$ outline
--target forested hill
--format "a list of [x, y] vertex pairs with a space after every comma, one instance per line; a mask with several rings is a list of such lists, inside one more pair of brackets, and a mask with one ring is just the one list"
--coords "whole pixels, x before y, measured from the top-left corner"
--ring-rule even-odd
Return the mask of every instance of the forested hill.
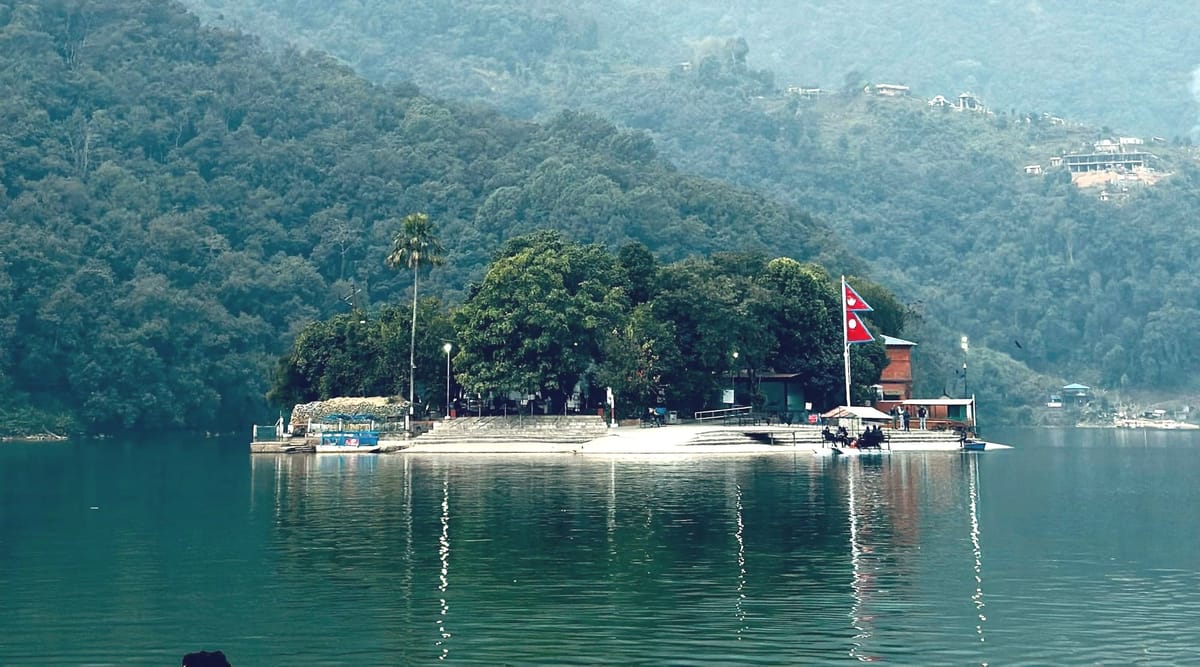
[[609, 75], [628, 69], [672, 66], [696, 57], [718, 40], [742, 39], [749, 45], [748, 66], [770, 73], [778, 86], [807, 85], [833, 90], [860, 79], [904, 84], [930, 94], [972, 92], [1000, 108], [1050, 113], [1128, 132], [1172, 138], [1194, 134], [1200, 122], [1200, 46], [1193, 37], [1197, 6], [1190, 0], [1162, 0], [1150, 3], [1097, 0], [1085, 3], [1002, 0], [964, 2], [957, 0], [763, 0], [742, 3], [712, 0], [580, 0], [567, 4], [542, 0], [388, 0], [303, 2], [294, 0], [185, 0], [206, 14], [273, 38], [306, 43], [331, 51], [372, 76], [417, 82], [424, 89], [457, 97], [472, 96], [509, 109], [535, 109], [540, 95], [521, 90], [523, 84], [552, 75], [572, 95], [612, 83], [608, 75], [596, 78], [589, 61], [594, 57], [613, 68]]
[[[898, 16], [898, 3], [800, 3], [786, 14], [772, 1], [743, 9], [703, 2], [578, 3], [569, 10], [536, 0], [286, 3], [275, 0], [188, 0], [249, 30], [326, 49], [380, 81], [416, 76], [447, 94], [494, 102], [512, 113], [537, 114], [566, 106], [594, 110], [624, 126], [648, 131], [662, 155], [687, 169], [755, 188], [825, 219], [872, 267], [872, 274], [944, 326], [911, 334], [922, 342], [919, 387], [930, 394], [955, 385], [959, 334], [969, 334], [976, 391], [1004, 401], [1039, 402], [1052, 387], [1017, 386], [1021, 367], [1108, 389], [1174, 392], [1195, 389], [1199, 349], [1182, 343], [1181, 333], [1200, 329], [1200, 261], [1188, 250], [1200, 243], [1194, 221], [1198, 212], [1196, 154], [1184, 138], [1140, 135], [1162, 180], [1150, 187], [1117, 185], [1114, 199], [1100, 202], [1101, 188], [1077, 189], [1064, 169], [1051, 168], [1050, 158], [1093, 151], [1093, 143], [1125, 135], [1056, 112], [1084, 99], [1066, 78], [1090, 81], [1105, 105], [1084, 116], [1122, 118], [1163, 103], [1180, 112], [1171, 123], [1185, 126], [1196, 111], [1186, 89], [1192, 45], [1167, 26], [1162, 39], [1141, 39], [1113, 57], [1123, 81], [1109, 85], [1096, 69], [1028, 55], [1090, 48], [1085, 26], [1130, 25], [1137, 6], [1092, 2], [1086, 16], [1051, 7], [1026, 17], [1027, 4], [905, 3], [912, 15]], [[778, 75], [757, 64], [775, 56], [796, 15], [810, 19], [807, 42], [790, 38], [796, 53], [820, 53]], [[1138, 86], [1160, 75], [1131, 76], [1132, 63], [1146, 62], [1171, 45], [1179, 47], [1161, 61], [1172, 83], [1151, 94]], [[962, 58], [962, 77], [922, 79], [914, 64], [933, 49], [940, 53], [931, 62]], [[939, 92], [954, 101], [969, 86], [996, 108], [967, 112], [927, 104]], [[986, 45], [1026, 58], [1011, 67], [969, 61]], [[1042, 97], [987, 99], [1014, 76]], [[877, 83], [912, 84], [907, 97], [863, 95], [864, 87]], [[828, 63], [856, 62], [860, 55], [866, 65], [829, 80]], [[1180, 15], [1181, 3], [1157, 3], [1151, 13], [1163, 19]], [[813, 99], [786, 93], [789, 83], [822, 87]], [[855, 40], [833, 43], [849, 29], [842, 13], [854, 17]], [[984, 29], [1009, 36], [1013, 39], [980, 39]], [[1042, 165], [1045, 174], [1025, 174], [1026, 165]], [[939, 10], [942, 23], [929, 22], [931, 7]]]
[[341, 311], [401, 299], [411, 277], [389, 272], [383, 262], [403, 215], [423, 210], [435, 221], [449, 261], [431, 275], [431, 290], [449, 298], [479, 274], [494, 251], [506, 238], [540, 228], [558, 229], [574, 240], [614, 244], [640, 240], [665, 260], [718, 250], [748, 249], [853, 267], [822, 227], [801, 213], [735, 187], [678, 172], [659, 157], [649, 138], [582, 113], [561, 113], [542, 125], [508, 120], [491, 112], [428, 99], [410, 86], [375, 86], [323, 54], [266, 51], [249, 37], [204, 28], [181, 5], [161, 0], [0, 0], [0, 290], [0, 422], [107, 432], [129, 428], [242, 429], [261, 409], [270, 367], [304, 323]]

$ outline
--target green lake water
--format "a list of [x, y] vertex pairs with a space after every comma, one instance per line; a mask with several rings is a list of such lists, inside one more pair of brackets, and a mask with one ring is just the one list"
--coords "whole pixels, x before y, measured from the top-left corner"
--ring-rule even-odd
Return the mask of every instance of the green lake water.
[[1015, 448], [974, 454], [926, 452], [847, 460], [813, 458], [808, 452], [755, 455], [613, 457], [430, 455], [248, 455], [246, 441], [186, 440], [0, 444], [0, 665], [177, 665], [186, 651], [222, 649], [234, 665], [804, 665], [873, 661], [915, 665], [1200, 664], [1200, 433], [996, 428], [987, 435]]

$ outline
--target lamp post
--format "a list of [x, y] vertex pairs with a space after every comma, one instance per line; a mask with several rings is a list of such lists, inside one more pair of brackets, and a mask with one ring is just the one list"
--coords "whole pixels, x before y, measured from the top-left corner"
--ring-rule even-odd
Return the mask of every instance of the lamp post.
[[962, 369], [964, 388], [964, 397], [969, 397], [967, 378], [967, 355], [969, 347], [969, 343], [968, 336], [965, 335], [961, 337], [960, 344], [963, 354], [963, 360]]
[[444, 342], [443, 349], [446, 354], [446, 388], [445, 417], [448, 421], [450, 417], [450, 355], [452, 348], [452, 344], [449, 342]]
[[730, 406], [733, 407], [737, 405], [736, 400], [736, 383], [735, 374], [737, 361], [739, 354], [737, 351], [733, 351], [732, 354], [733, 362], [730, 371], [730, 385], [731, 383], [730, 393], [731, 397]]

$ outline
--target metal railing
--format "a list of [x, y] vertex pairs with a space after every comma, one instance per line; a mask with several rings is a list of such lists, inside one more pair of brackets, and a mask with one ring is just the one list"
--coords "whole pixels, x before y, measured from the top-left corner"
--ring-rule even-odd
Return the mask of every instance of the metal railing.
[[694, 412], [694, 419], [698, 421], [723, 420], [731, 417], [751, 414], [752, 406], [733, 406], [735, 407], [721, 409], [700, 411]]

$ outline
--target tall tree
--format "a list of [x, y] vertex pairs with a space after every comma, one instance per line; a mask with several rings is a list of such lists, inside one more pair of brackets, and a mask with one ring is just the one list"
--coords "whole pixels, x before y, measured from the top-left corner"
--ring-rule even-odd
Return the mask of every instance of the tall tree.
[[597, 245], [584, 245], [568, 241], [558, 232], [544, 231], [510, 240], [458, 312], [455, 323], [461, 350], [456, 358], [457, 377], [464, 387], [473, 393], [516, 391], [526, 394], [542, 393], [558, 411], [587, 370], [599, 357], [607, 334], [620, 326], [628, 309], [628, 298], [620, 285], [622, 273], [611, 253]]
[[[413, 299], [410, 341], [409, 388], [408, 398], [410, 406], [405, 421], [411, 421], [415, 384], [415, 355], [419, 273], [421, 268], [442, 264], [443, 249], [435, 235], [434, 225], [426, 213], [414, 213], [406, 216], [402, 221], [402, 228], [393, 238], [392, 249], [386, 260], [388, 267], [398, 271], [402, 266], [413, 272]], [[410, 428], [412, 424], [406, 424], [406, 428]]]

